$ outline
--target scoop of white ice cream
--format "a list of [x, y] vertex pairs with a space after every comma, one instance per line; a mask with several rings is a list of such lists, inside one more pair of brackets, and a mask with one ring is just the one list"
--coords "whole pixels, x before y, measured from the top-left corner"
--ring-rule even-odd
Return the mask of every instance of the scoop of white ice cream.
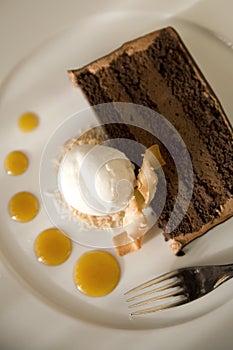
[[100, 167], [95, 176], [95, 180], [96, 190], [100, 198], [104, 201], [109, 203], [113, 203], [121, 209], [126, 205], [127, 205], [132, 195], [134, 189], [134, 185], [135, 177], [132, 164], [127, 158], [117, 158], [107, 162]]
[[62, 160], [59, 168], [58, 177], [58, 187], [68, 205], [81, 212], [90, 215], [95, 215], [102, 216], [123, 210], [132, 197], [134, 189], [135, 181], [134, 166], [124, 154], [118, 150], [111, 147], [100, 145], [90, 145], [84, 144], [76, 147], [67, 153]]

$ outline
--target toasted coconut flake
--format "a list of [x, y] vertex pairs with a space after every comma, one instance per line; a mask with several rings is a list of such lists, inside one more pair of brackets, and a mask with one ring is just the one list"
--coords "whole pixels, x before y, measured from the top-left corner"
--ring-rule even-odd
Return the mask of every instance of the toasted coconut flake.
[[149, 206], [155, 194], [157, 186], [158, 178], [154, 170], [166, 164], [160, 153], [159, 146], [156, 144], [148, 148], [144, 154], [143, 163], [136, 180], [136, 184], [137, 186], [134, 192], [134, 195], [125, 209], [125, 214], [123, 220], [123, 226], [125, 231], [113, 238], [114, 243], [117, 251], [120, 256], [133, 252], [141, 248], [142, 240], [148, 229], [147, 219], [143, 213], [143, 209]]
[[83, 222], [87, 227], [91, 227], [107, 229], [112, 228], [118, 228], [123, 226], [123, 219], [125, 214], [123, 210], [117, 213], [101, 216], [95, 216], [80, 212], [77, 210], [73, 208], [71, 208], [77, 218]]
[[138, 175], [137, 180], [137, 187], [139, 192], [140, 192], [144, 199], [144, 208], [148, 207], [148, 206], [152, 200], [155, 194], [158, 180], [158, 178], [153, 168], [150, 163], [145, 154], [143, 161], [143, 163]]
[[138, 195], [136, 196], [135, 194], [137, 190], [135, 190], [134, 195], [129, 202], [129, 203], [125, 209], [125, 215], [123, 221], [123, 225], [124, 227], [130, 224], [142, 213], [142, 209], [144, 201], [144, 200], [141, 196], [141, 202], [138, 202]]
[[[147, 226], [147, 219], [143, 213], [142, 208], [143, 210], [143, 204], [142, 197], [139, 197], [140, 200], [138, 202], [138, 195], [137, 197], [134, 195], [130, 202], [125, 210], [125, 215], [123, 219], [123, 226], [128, 235], [133, 239], [137, 239], [143, 236], [146, 232], [148, 227]], [[136, 189], [134, 193], [137, 193]]]
[[129, 253], [135, 252], [141, 248], [142, 244], [143, 237], [141, 237], [137, 239], [136, 240], [131, 238], [126, 231], [125, 231], [120, 234], [114, 237], [113, 239], [114, 245], [115, 243], [116, 250], [119, 256], [123, 256]]
[[141, 247], [143, 238], [147, 231], [148, 230], [147, 219], [143, 213], [144, 199], [141, 195], [136, 189], [133, 196], [125, 210], [125, 215], [123, 219], [123, 226], [125, 231], [114, 237], [113, 241], [116, 247], [117, 253], [121, 256], [140, 249]]
[[155, 170], [160, 168], [166, 164], [166, 163], [162, 156], [160, 152], [159, 146], [158, 144], [154, 144], [145, 151], [147, 152], [145, 152], [151, 165]]
[[158, 178], [154, 170], [158, 169], [165, 164], [165, 162], [162, 157], [159, 148], [160, 147], [156, 144], [148, 148], [144, 154], [143, 163], [138, 175], [137, 180], [137, 186], [138, 190], [144, 198], [144, 208], [148, 207], [154, 197], [156, 190], [157, 186]]

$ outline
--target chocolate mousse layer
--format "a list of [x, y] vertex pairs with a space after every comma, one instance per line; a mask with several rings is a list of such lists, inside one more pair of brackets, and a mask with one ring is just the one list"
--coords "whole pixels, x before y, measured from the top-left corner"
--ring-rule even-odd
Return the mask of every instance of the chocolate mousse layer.
[[[177, 211], [177, 215], [183, 217], [178, 225], [172, 224], [171, 217], [177, 197], [178, 191], [181, 187], [184, 201], [186, 195], [190, 190], [186, 166], [176, 140], [172, 135], [166, 135], [179, 159], [180, 167], [184, 169], [184, 176], [180, 175], [178, 180], [177, 170], [173, 160], [167, 149], [150, 132], [130, 126], [130, 119], [123, 119], [120, 125], [109, 125], [105, 128], [111, 137], [127, 137], [143, 144], [148, 147], [155, 143], [160, 143], [161, 153], [167, 164], [163, 168], [166, 180], [167, 192], [166, 202], [158, 222], [164, 233], [165, 239], [171, 241], [171, 247], [177, 255], [187, 243], [200, 236], [216, 225], [231, 217], [233, 213], [233, 192], [232, 188], [233, 180], [233, 131], [220, 103], [179, 36], [173, 28], [169, 27], [154, 32], [127, 43], [112, 53], [80, 69], [69, 70], [69, 75], [75, 86], [80, 87], [92, 106], [108, 102], [129, 102], [147, 107], [165, 117], [175, 128], [181, 136], [190, 154], [193, 169], [193, 190], [192, 197], [186, 213], [182, 213], [182, 207]], [[156, 195], [159, 202], [159, 188]], [[152, 130], [157, 125], [150, 125]]]

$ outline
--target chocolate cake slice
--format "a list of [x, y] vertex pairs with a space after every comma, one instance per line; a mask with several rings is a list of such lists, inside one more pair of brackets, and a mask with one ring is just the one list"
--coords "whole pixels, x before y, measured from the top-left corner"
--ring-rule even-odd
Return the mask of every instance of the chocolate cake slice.
[[[167, 195], [166, 202], [158, 223], [164, 232], [165, 240], [171, 240], [171, 246], [175, 254], [180, 253], [185, 245], [194, 239], [202, 235], [216, 225], [231, 217], [233, 213], [233, 192], [232, 187], [233, 161], [233, 131], [218, 99], [207, 82], [176, 31], [172, 27], [167, 27], [127, 43], [112, 53], [80, 69], [69, 70], [70, 77], [75, 86], [80, 87], [91, 105], [95, 105], [108, 102], [129, 102], [148, 107], [164, 116], [178, 131], [186, 145], [192, 161], [194, 186], [191, 201], [185, 215], [177, 227], [171, 231], [167, 224], [171, 216], [177, 196], [178, 186], [182, 186], [184, 190], [188, 190], [189, 185], [185, 179], [178, 180], [174, 163], [166, 150], [161, 144], [161, 152], [166, 164], [163, 168], [167, 183]], [[114, 133], [132, 138], [148, 147], [156, 142], [153, 136], [125, 125], [123, 120], [123, 125], [108, 126], [107, 130], [112, 137]]]

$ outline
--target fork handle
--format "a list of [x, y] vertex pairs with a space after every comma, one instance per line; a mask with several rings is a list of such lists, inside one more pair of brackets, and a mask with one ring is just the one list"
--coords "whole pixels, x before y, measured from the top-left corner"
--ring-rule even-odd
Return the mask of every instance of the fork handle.
[[233, 264], [224, 264], [226, 265], [222, 265], [222, 267], [224, 271], [225, 272], [230, 275], [233, 276]]
[[215, 283], [214, 286], [214, 288], [216, 288], [221, 285], [221, 284], [225, 282], [233, 277], [233, 264], [226, 264], [224, 265], [218, 265], [216, 266], [218, 271], [219, 271], [219, 277]]

